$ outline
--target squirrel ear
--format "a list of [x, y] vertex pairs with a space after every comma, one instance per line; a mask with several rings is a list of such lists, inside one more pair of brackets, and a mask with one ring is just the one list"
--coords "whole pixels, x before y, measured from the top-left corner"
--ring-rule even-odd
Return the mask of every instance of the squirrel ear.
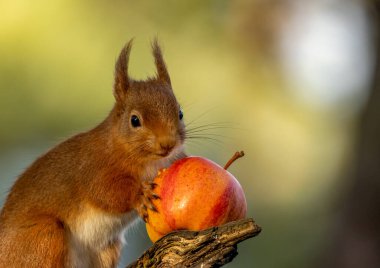
[[160, 46], [159, 46], [157, 38], [156, 37], [152, 43], [153, 54], [157, 71], [158, 79], [167, 83], [170, 85], [171, 85], [170, 77], [167, 70], [166, 65], [163, 59], [162, 52]]
[[128, 75], [128, 67], [129, 57], [133, 41], [133, 39], [131, 39], [124, 47], [121, 51], [116, 63], [115, 68], [114, 96], [115, 96], [117, 102], [123, 101], [124, 99], [126, 90], [129, 88], [130, 84], [130, 79]]

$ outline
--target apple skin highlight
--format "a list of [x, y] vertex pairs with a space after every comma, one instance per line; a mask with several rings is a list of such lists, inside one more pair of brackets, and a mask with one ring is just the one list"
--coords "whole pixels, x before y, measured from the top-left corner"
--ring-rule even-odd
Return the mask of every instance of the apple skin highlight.
[[241, 185], [231, 173], [212, 161], [202, 157], [191, 156], [178, 160], [172, 164], [169, 168], [162, 170], [154, 180], [157, 185], [155, 191], [161, 198], [153, 201], [158, 211], [159, 212], [149, 211], [149, 220], [146, 226], [150, 238], [154, 242], [169, 232], [183, 229], [196, 231], [223, 224], [232, 221], [245, 218], [247, 209], [246, 199]]

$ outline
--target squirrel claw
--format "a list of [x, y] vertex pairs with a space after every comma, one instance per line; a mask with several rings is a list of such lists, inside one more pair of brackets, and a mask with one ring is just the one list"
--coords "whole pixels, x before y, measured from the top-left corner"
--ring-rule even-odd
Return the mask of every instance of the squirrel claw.
[[145, 221], [143, 222], [148, 222], [149, 218], [148, 209], [154, 212], [158, 212], [158, 211], [157, 207], [153, 204], [153, 200], [155, 200], [160, 199], [159, 195], [158, 195], [153, 191], [157, 186], [157, 184], [152, 182], [143, 182], [142, 185], [140, 199], [139, 205], [136, 209], [141, 218]]
[[157, 208], [153, 205], [151, 205], [150, 210], [155, 211], [153, 212], [158, 212]]
[[160, 201], [161, 197], [160, 196], [154, 193], [152, 195], [152, 199], [156, 200], [159, 199]]

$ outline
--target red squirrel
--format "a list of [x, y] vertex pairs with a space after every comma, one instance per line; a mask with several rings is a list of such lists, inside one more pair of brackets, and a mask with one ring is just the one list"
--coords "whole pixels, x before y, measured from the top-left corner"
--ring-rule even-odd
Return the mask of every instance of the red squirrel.
[[159, 198], [153, 191], [155, 184], [151, 182], [158, 169], [168, 166], [175, 160], [185, 156], [184, 150], [185, 130], [182, 111], [173, 92], [169, 75], [159, 46], [156, 39], [152, 44], [153, 53], [157, 70], [157, 75], [144, 81], [132, 80], [128, 74], [128, 61], [132, 44], [132, 40], [123, 48], [117, 60], [115, 68], [114, 96], [116, 100], [112, 110], [104, 121], [90, 131], [73, 136], [37, 159], [17, 180], [11, 189], [0, 215], [0, 267], [116, 267], [119, 258], [124, 232], [135, 220], [139, 216], [147, 221], [147, 209], [155, 210], [151, 200]]

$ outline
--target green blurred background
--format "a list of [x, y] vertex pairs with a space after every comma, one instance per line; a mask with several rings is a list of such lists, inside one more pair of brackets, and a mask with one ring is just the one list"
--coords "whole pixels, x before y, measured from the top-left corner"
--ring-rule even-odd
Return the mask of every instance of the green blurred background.
[[[186, 123], [195, 120], [194, 126], [217, 123], [224, 127], [205, 131], [204, 135], [216, 140], [201, 139], [187, 143], [187, 153], [195, 155], [203, 155], [223, 165], [236, 150], [245, 150], [246, 156], [231, 167], [231, 172], [240, 180], [248, 200], [249, 213], [264, 229], [260, 235], [239, 245], [239, 256], [227, 267], [310, 267], [319, 259], [332, 238], [329, 234], [339, 211], [336, 201], [346, 194], [352, 183], [346, 176], [352, 171], [353, 153], [359, 116], [368, 99], [374, 63], [374, 49], [371, 35], [372, 29], [366, 5], [359, 1], [344, 0], [296, 1], [223, 0], [203, 1], [146, 1], [0, 0], [0, 206], [4, 201], [8, 190], [19, 174], [39, 155], [55, 144], [78, 132], [87, 130], [102, 120], [110, 110], [114, 101], [112, 93], [114, 62], [121, 48], [131, 37], [136, 39], [131, 53], [130, 72], [132, 77], [142, 79], [155, 73], [150, 47], [151, 40], [157, 35], [162, 45], [175, 92], [184, 109]], [[142, 223], [129, 232], [121, 265], [136, 259], [150, 244]]]

